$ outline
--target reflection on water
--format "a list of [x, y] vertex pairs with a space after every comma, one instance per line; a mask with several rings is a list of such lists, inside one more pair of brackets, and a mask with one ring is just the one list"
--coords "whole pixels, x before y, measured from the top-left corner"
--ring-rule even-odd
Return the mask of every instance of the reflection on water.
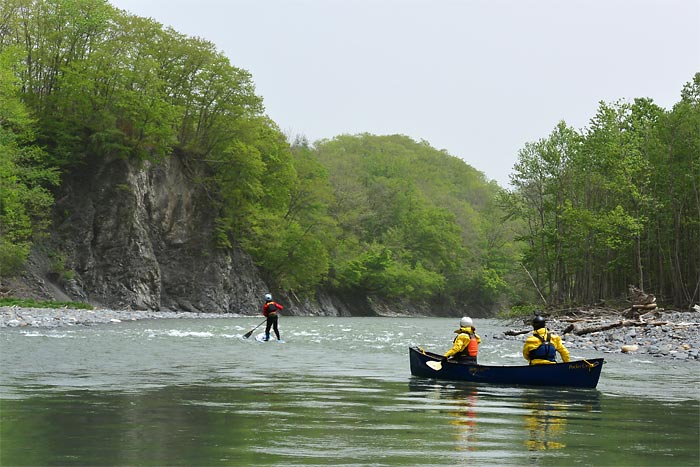
[[[287, 344], [260, 344], [240, 337], [252, 327], [225, 320], [149, 323], [67, 330], [55, 333], [0, 332], [4, 362], [0, 368], [0, 465], [376, 465], [380, 466], [439, 465], [699, 465], [698, 451], [700, 408], [689, 367], [657, 366], [638, 368], [611, 363], [605, 366], [599, 390], [516, 387], [437, 381], [409, 376], [408, 348], [418, 337], [426, 347], [438, 348], [453, 325], [450, 320], [396, 319], [299, 319], [282, 322]], [[520, 343], [494, 342], [483, 348], [484, 360], [504, 361], [517, 352]], [[487, 323], [480, 326], [488, 336], [492, 332]]]
[[529, 401], [524, 404], [525, 409], [529, 411], [525, 417], [525, 426], [528, 432], [528, 438], [525, 443], [529, 450], [536, 450], [559, 449], [566, 447], [566, 444], [560, 441], [566, 425], [566, 418], [567, 414], [565, 406], [561, 404], [539, 401], [535, 402]]
[[478, 417], [476, 409], [478, 401], [478, 392], [475, 388], [471, 388], [460, 394], [457, 403], [457, 409], [449, 412], [455, 418], [449, 423], [456, 428], [455, 435], [457, 449], [475, 451], [478, 440], [477, 435], [477, 421]]
[[425, 398], [432, 401], [431, 408], [443, 408], [448, 418], [448, 434], [454, 441], [455, 450], [465, 452], [469, 458], [489, 458], [489, 453], [507, 451], [514, 458], [526, 463], [528, 459], [547, 464], [549, 457], [521, 457], [511, 451], [519, 451], [513, 444], [520, 444], [528, 452], [555, 451], [560, 450], [567, 451], [566, 456], [571, 456], [572, 452], [567, 449], [571, 439], [576, 437], [575, 433], [567, 433], [569, 420], [574, 422], [574, 431], [579, 430], [581, 424], [587, 425], [590, 430], [601, 412], [601, 394], [598, 390], [581, 389], [487, 386], [463, 382], [449, 382], [414, 378], [409, 384], [409, 390], [422, 394]]

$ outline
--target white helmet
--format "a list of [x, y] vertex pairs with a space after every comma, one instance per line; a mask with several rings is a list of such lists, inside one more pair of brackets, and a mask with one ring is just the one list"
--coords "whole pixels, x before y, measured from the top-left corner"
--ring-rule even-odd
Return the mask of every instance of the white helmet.
[[473, 322], [471, 318], [469, 317], [462, 317], [460, 321], [460, 327], [469, 327], [473, 326]]
[[272, 295], [270, 293], [266, 293], [268, 294], [265, 294], [265, 300], [267, 301], [271, 301], [272, 299]]

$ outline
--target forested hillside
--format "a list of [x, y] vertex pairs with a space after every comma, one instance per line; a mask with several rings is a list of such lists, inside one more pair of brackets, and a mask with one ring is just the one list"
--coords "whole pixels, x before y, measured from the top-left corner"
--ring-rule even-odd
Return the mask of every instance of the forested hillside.
[[[679, 306], [698, 300], [700, 270], [700, 183], [699, 74], [683, 91], [680, 102], [669, 112], [642, 98], [632, 104], [602, 104], [589, 129], [577, 131], [561, 123], [548, 138], [524, 146], [512, 176], [513, 190], [505, 191], [457, 157], [402, 135], [344, 135], [311, 143], [302, 136], [291, 142], [265, 113], [263, 96], [256, 95], [253, 76], [233, 64], [206, 39], [187, 37], [156, 22], [117, 10], [102, 0], [4, 0], [0, 8], [0, 280], [20, 273], [32, 249], [51, 243], [52, 273], [60, 286], [78, 275], [88, 301], [98, 284], [95, 261], [77, 258], [80, 248], [63, 243], [56, 226], [70, 224], [71, 208], [56, 201], [74, 197], [91, 173], [116, 196], [130, 196], [134, 205], [149, 216], [144, 228], [152, 228], [154, 193], [161, 178], [152, 176], [154, 167], [176, 168], [196, 192], [197, 210], [162, 201], [180, 214], [197, 211], [208, 245], [197, 242], [203, 266], [212, 251], [242, 250], [251, 256], [268, 289], [311, 300], [319, 292], [399, 304], [422, 303], [446, 313], [490, 313], [513, 304], [541, 304], [539, 291], [551, 306], [591, 303], [606, 298], [624, 298], [628, 282], [638, 285]], [[160, 243], [151, 261], [180, 254], [177, 248]], [[136, 243], [123, 241], [115, 255], [139, 255]], [[132, 184], [140, 167], [148, 177], [147, 190]], [[124, 166], [128, 176], [109, 178], [107, 167]], [[166, 274], [159, 274], [152, 287], [168, 289]]]
[[495, 201], [500, 189], [493, 183], [488, 183], [482, 174], [455, 157], [433, 148], [426, 142], [416, 142], [404, 136], [345, 135], [316, 143], [315, 152], [328, 171], [334, 195], [334, 203], [328, 208], [338, 229], [330, 277], [333, 287], [380, 294], [394, 298], [406, 297], [418, 300], [440, 298], [441, 303], [488, 307], [502, 299], [508, 290], [507, 281], [519, 267], [514, 260], [517, 256], [513, 242], [514, 226], [503, 222], [503, 216]]

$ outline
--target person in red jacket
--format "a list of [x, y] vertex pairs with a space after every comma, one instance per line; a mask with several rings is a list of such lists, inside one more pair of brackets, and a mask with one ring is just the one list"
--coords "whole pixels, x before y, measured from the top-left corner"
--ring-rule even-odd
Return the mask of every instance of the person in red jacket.
[[268, 341], [270, 337], [270, 329], [273, 329], [278, 341], [280, 341], [280, 334], [278, 328], [278, 313], [285, 308], [273, 300], [271, 294], [267, 293], [265, 296], [265, 303], [263, 306], [263, 314], [266, 318], [265, 341]]

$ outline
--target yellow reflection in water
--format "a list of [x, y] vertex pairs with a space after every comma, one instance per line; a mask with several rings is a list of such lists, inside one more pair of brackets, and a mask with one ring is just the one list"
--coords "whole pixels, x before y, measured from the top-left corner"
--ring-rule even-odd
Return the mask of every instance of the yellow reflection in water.
[[460, 397], [455, 399], [457, 410], [449, 411], [453, 417], [449, 423], [458, 429], [455, 431], [458, 444], [458, 450], [465, 450], [472, 451], [476, 450], [477, 435], [477, 415], [476, 408], [478, 401], [478, 393], [476, 389], [470, 389], [460, 394]]
[[524, 441], [525, 444], [530, 451], [562, 449], [567, 446], [559, 440], [565, 432], [566, 426], [566, 410], [563, 404], [554, 403], [543, 401], [527, 401], [524, 406], [530, 412], [525, 417], [525, 426], [528, 432], [528, 439]]

